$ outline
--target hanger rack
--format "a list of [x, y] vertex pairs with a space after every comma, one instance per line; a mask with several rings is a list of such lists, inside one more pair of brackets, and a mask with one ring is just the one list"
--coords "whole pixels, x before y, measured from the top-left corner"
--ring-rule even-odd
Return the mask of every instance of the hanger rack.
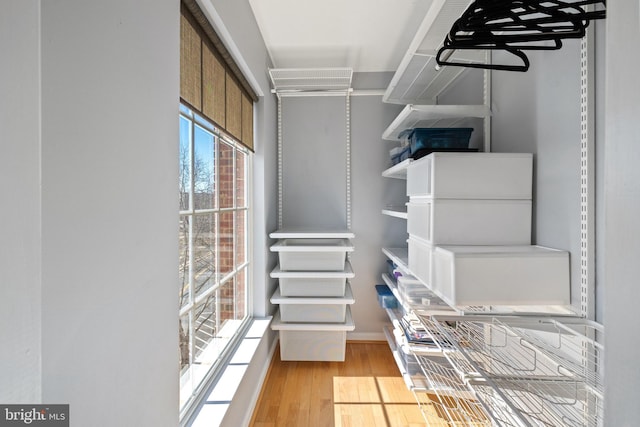
[[[527, 71], [530, 64], [524, 50], [557, 50], [561, 48], [563, 39], [580, 39], [584, 37], [590, 21], [594, 19], [604, 19], [606, 15], [606, 0], [584, 0], [578, 1], [556, 0], [475, 0], [452, 26], [436, 56], [437, 65], [449, 65], [465, 67], [513, 71]], [[520, 61], [516, 64], [496, 63], [467, 63], [449, 59], [455, 50], [500, 50], [510, 54]]]

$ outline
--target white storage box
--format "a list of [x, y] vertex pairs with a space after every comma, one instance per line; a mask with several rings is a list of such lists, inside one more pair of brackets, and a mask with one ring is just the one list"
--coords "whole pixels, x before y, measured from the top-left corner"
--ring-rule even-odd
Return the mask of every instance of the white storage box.
[[529, 245], [531, 241], [531, 216], [532, 206], [530, 200], [463, 200], [441, 199], [419, 199], [421, 200], [408, 202], [408, 233], [433, 245], [445, 244], [458, 245]]
[[281, 270], [290, 271], [340, 271], [344, 270], [346, 258], [346, 253], [354, 250], [354, 249], [349, 239], [322, 239], [289, 238], [279, 240], [277, 243], [271, 246], [271, 250], [279, 253], [279, 265]]
[[336, 297], [344, 296], [347, 279], [355, 277], [355, 275], [349, 262], [345, 262], [345, 268], [341, 271], [282, 271], [278, 265], [271, 273], [270, 276], [278, 279], [280, 294], [285, 297], [301, 296]]
[[570, 305], [570, 277], [569, 252], [537, 246], [440, 246], [435, 248], [433, 256], [433, 282], [432, 289], [448, 303], [455, 306], [490, 305], [522, 306], [529, 305]]
[[432, 280], [431, 276], [432, 266], [432, 257], [434, 248], [433, 246], [410, 235], [408, 241], [408, 262], [409, 270], [421, 281], [426, 285], [430, 286]]
[[465, 199], [532, 199], [532, 153], [474, 153], [436, 152], [409, 164], [407, 171], [407, 195], [414, 197], [423, 197]]
[[276, 313], [271, 325], [272, 329], [279, 331], [280, 350], [281, 360], [286, 361], [344, 361], [346, 346], [346, 332], [355, 330], [349, 307], [347, 307], [345, 323], [324, 324], [320, 323], [287, 323], [282, 321], [279, 312]]
[[280, 314], [282, 322], [333, 323], [338, 323], [346, 321], [346, 306], [355, 302], [350, 286], [347, 283], [345, 295], [341, 297], [288, 297], [282, 296], [278, 288], [270, 299], [271, 303], [279, 305]]

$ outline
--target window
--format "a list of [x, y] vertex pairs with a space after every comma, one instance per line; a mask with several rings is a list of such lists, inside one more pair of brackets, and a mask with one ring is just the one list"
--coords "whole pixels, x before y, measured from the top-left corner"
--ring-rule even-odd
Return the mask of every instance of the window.
[[249, 169], [250, 155], [246, 148], [214, 127], [211, 123], [182, 104], [180, 111], [179, 172], [179, 278], [178, 295], [180, 304], [179, 321], [180, 340], [179, 359], [181, 376], [180, 393], [180, 406], [183, 411], [205, 384], [248, 319], [249, 270], [250, 260], [248, 254], [249, 242], [248, 221], [249, 215], [248, 198], [250, 181], [247, 176]]

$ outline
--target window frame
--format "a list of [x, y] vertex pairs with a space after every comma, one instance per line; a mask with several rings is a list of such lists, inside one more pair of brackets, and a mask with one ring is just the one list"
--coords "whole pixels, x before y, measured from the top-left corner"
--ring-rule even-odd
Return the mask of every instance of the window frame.
[[[253, 318], [253, 264], [252, 249], [253, 245], [252, 208], [253, 178], [252, 174], [253, 152], [240, 142], [215, 126], [210, 120], [191, 107], [180, 102], [179, 119], [185, 119], [190, 122], [189, 143], [189, 194], [188, 209], [184, 209], [178, 204], [179, 223], [185, 215], [192, 219], [200, 215], [211, 215], [215, 216], [215, 245], [214, 284], [198, 295], [195, 290], [194, 277], [193, 243], [195, 238], [193, 232], [194, 220], [189, 221], [188, 246], [189, 261], [188, 274], [189, 295], [187, 303], [183, 305], [179, 300], [178, 322], [182, 322], [183, 316], [188, 316], [189, 338], [189, 364], [182, 368], [182, 355], [179, 356], [180, 382], [180, 420], [186, 419], [198, 403], [203, 392], [207, 390], [219, 375], [248, 328]], [[213, 294], [216, 307], [216, 319], [220, 319], [220, 301], [216, 296], [223, 287], [231, 282], [236, 286], [235, 279], [244, 271], [245, 275], [244, 280], [244, 316], [237, 325], [231, 325], [235, 329], [222, 349], [216, 353], [215, 360], [197, 385], [191, 388], [189, 396], [183, 396], [182, 387], [184, 376], [193, 376], [196, 351], [196, 346], [194, 341], [196, 320], [194, 315], [204, 303], [210, 304], [209, 299]], [[211, 208], [196, 209], [194, 196], [196, 180], [194, 175], [195, 129], [197, 125], [213, 136], [214, 152], [213, 174], [214, 190], [214, 201]], [[233, 169], [232, 187], [233, 191], [231, 207], [220, 207], [220, 182], [219, 161], [222, 143], [228, 145], [233, 151], [232, 161]], [[233, 212], [233, 265], [230, 271], [220, 273], [220, 216], [226, 212]], [[237, 152], [242, 152], [244, 156], [244, 206], [238, 206]], [[238, 256], [238, 226], [236, 212], [244, 212], [244, 262], [237, 264]], [[234, 314], [238, 306], [234, 290], [233, 310]], [[212, 338], [206, 348], [216, 341]], [[218, 331], [225, 330], [225, 323]]]

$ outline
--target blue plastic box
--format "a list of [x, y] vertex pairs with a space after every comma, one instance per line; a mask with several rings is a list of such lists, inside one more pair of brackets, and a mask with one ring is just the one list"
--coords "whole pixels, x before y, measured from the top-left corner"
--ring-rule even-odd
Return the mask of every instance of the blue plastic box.
[[474, 128], [416, 128], [409, 131], [406, 135], [409, 141], [410, 151], [411, 156], [420, 150], [427, 149], [437, 150], [438, 149], [468, 149], [470, 137]]
[[383, 284], [375, 285], [375, 286], [378, 297], [378, 301], [381, 307], [387, 309], [392, 309], [397, 307], [397, 300], [387, 285]]

